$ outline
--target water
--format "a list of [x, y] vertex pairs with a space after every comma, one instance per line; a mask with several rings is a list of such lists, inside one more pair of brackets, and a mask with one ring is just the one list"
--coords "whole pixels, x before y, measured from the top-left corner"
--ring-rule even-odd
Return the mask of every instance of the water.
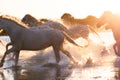
[[[97, 37], [94, 37], [94, 35], [90, 34], [91, 41], [90, 45], [86, 48], [80, 48], [76, 47], [71, 44], [66, 44], [65, 46], [66, 50], [67, 50], [79, 61], [79, 65], [74, 65], [70, 64], [70, 61], [68, 57], [61, 53], [61, 60], [59, 64], [61, 66], [56, 65], [55, 57], [53, 53], [53, 51], [51, 47], [44, 50], [36, 51], [21, 51], [19, 63], [19, 64], [17, 65], [22, 66], [17, 69], [11, 67], [13, 64], [14, 66], [14, 60], [8, 58], [9, 56], [7, 58], [3, 67], [1, 68], [0, 69], [0, 80], [120, 80], [120, 58], [115, 55], [113, 50], [112, 46], [114, 43], [115, 42], [111, 32], [101, 32], [103, 33], [99, 33], [102, 41], [104, 41], [104, 44], [100, 43]], [[6, 36], [2, 37], [0, 37], [0, 38], [5, 45], [10, 41], [8, 37]], [[5, 46], [1, 44], [0, 45], [0, 58], [2, 57], [4, 52], [5, 52]], [[80, 40], [76, 40], [76, 42], [80, 43], [81, 44]], [[47, 63], [54, 63], [52, 64], [46, 65], [44, 64], [49, 64]], [[108, 39], [109, 37], [109, 41]], [[83, 43], [82, 44], [83, 46]]]

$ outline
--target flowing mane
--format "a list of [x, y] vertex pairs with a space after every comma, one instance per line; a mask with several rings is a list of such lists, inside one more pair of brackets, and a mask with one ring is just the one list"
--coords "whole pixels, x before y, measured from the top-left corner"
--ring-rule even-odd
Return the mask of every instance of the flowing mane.
[[0, 18], [8, 20], [14, 22], [22, 27], [26, 28], [30, 28], [18, 18], [13, 16], [7, 15], [0, 15]]
[[94, 16], [90, 15], [86, 16], [88, 17], [82, 18], [76, 18], [70, 14], [68, 13], [64, 13], [61, 17], [62, 22], [67, 26], [68, 26], [69, 29], [71, 26], [87, 25], [89, 25], [89, 27], [92, 26], [90, 27], [96, 28], [96, 24], [98, 20], [98, 18]]

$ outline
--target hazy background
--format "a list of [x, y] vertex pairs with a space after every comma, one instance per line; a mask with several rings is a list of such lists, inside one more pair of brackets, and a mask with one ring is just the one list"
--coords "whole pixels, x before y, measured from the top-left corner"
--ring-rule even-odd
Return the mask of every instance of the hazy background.
[[76, 17], [86, 17], [88, 15], [93, 15], [97, 17], [99, 17], [105, 10], [109, 10], [116, 13], [116, 12], [120, 12], [120, 5], [119, 0], [0, 0], [0, 13], [5, 14], [7, 14], [15, 16], [21, 18], [26, 14], [28, 14], [28, 13], [36, 17], [41, 18], [60, 18], [62, 14], [63, 15], [66, 12], [71, 14]]

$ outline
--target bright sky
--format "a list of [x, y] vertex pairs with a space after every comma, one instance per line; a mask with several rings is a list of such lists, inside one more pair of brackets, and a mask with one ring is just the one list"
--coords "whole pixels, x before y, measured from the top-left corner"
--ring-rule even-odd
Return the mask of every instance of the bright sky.
[[5, 14], [7, 14], [21, 18], [26, 14], [28, 14], [28, 13], [34, 16], [34, 17], [41, 18], [59, 18], [65, 13], [69, 13], [76, 17], [81, 18], [83, 18], [87, 16], [88, 15], [92, 15], [98, 17], [104, 12], [104, 11], [109, 10], [113, 12], [117, 13], [119, 12], [120, 14], [120, 4], [119, 0], [0, 0], [0, 13]]

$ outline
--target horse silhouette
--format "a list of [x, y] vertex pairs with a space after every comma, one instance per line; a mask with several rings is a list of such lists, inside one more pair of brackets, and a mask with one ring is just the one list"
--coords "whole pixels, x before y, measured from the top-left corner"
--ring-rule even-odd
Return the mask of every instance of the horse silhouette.
[[61, 23], [56, 21], [45, 19], [41, 19], [39, 20], [32, 16], [33, 15], [27, 14], [22, 18], [22, 20], [21, 21], [28, 25], [29, 27], [30, 25], [30, 28], [34, 27], [34, 26], [39, 28], [40, 29], [52, 29], [50, 28], [55, 29], [56, 29], [66, 33], [67, 34], [74, 39], [76, 39], [80, 37], [84, 38], [84, 39], [88, 40], [89, 34], [89, 30], [88, 26], [84, 25], [75, 26], [70, 29], [67, 29], [66, 26], [65, 26]]
[[4, 30], [8, 33], [8, 35], [10, 38], [11, 42], [6, 45], [8, 47], [9, 45], [13, 45], [12, 46], [11, 48], [6, 50], [1, 60], [0, 66], [3, 66], [3, 64], [5, 60], [6, 55], [12, 52], [14, 53], [15, 62], [15, 66], [17, 66], [19, 58], [20, 51], [23, 50], [39, 50], [47, 48], [51, 46], [52, 46], [55, 54], [57, 64], [58, 62], [59, 64], [60, 58], [60, 51], [61, 51], [70, 58], [70, 59], [73, 63], [77, 63], [73, 56], [66, 50], [63, 48], [63, 44], [65, 39], [77, 46], [80, 46], [74, 42], [69, 36], [64, 33], [59, 31], [60, 30], [50, 29], [46, 29], [32, 30], [28, 28], [28, 26], [21, 22], [22, 21], [8, 15], [3, 15], [1, 16], [0, 17], [0, 28]]
[[[120, 56], [120, 33], [119, 33], [119, 30], [120, 30], [120, 22], [119, 22], [120, 21], [120, 15], [119, 14], [114, 14], [111, 12], [110, 11], [105, 11], [101, 16], [97, 24], [97, 26], [98, 28], [101, 27], [102, 25], [105, 25], [106, 29], [111, 29], [113, 33], [114, 38], [116, 40], [116, 43], [113, 46], [116, 55]], [[106, 25], [105, 24], [106, 24]]]
[[73, 26], [85, 25], [89, 25], [89, 27], [96, 28], [96, 24], [98, 20], [99, 19], [94, 16], [90, 15], [89, 14], [86, 18], [80, 19], [81, 18], [76, 18], [69, 13], [64, 13], [61, 17], [62, 22], [66, 25], [71, 28]]

